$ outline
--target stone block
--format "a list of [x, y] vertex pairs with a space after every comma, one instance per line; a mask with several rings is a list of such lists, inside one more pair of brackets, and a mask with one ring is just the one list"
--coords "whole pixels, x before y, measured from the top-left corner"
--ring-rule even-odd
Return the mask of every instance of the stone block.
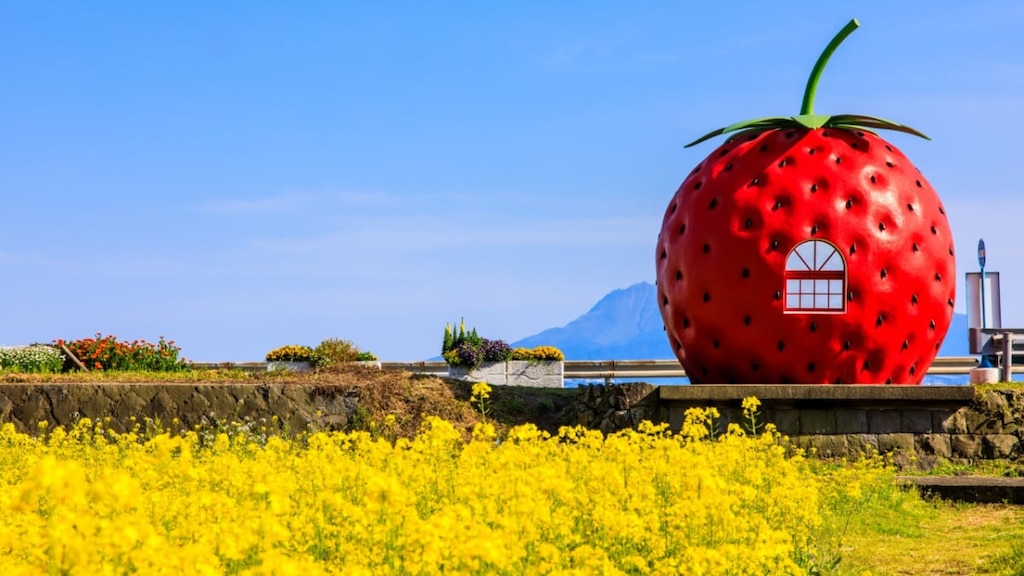
[[900, 413], [901, 425], [900, 432], [907, 432], [917, 434], [932, 433], [932, 419], [930, 411], [926, 410], [902, 410]]
[[492, 386], [504, 386], [508, 384], [507, 371], [505, 362], [486, 362], [474, 369], [470, 370], [462, 366], [449, 366], [449, 378], [472, 382], [485, 382]]
[[932, 412], [932, 430], [937, 433], [958, 434], [967, 434], [967, 428], [963, 413], [966, 409], [960, 409], [956, 411], [942, 410], [937, 410]]
[[889, 433], [887, 434], [880, 434], [877, 436], [879, 452], [884, 453], [895, 452], [910, 453], [915, 453], [915, 439], [913, 434], [907, 433]]
[[872, 410], [867, 413], [868, 425], [868, 431], [872, 434], [892, 434], [901, 432], [901, 423], [899, 411], [895, 410]]
[[937, 456], [943, 458], [950, 458], [952, 455], [951, 440], [949, 435], [943, 434], [922, 434], [917, 436], [917, 451], [922, 454]]
[[846, 435], [841, 435], [828, 434], [826, 435], [811, 435], [805, 436], [806, 440], [806, 447], [810, 455], [823, 458], [846, 458], [849, 454], [849, 450]]
[[970, 434], [953, 434], [950, 436], [952, 457], [956, 458], [971, 459], [979, 459], [983, 457], [983, 453], [981, 436]]
[[793, 436], [800, 433], [800, 424], [799, 411], [792, 409], [769, 409], [763, 411], [759, 427], [763, 427], [763, 424], [772, 423], [781, 434]]
[[983, 446], [983, 452], [987, 458], [1002, 459], [1013, 459], [1020, 455], [1021, 452], [1020, 439], [1013, 435], [999, 434], [985, 435], [982, 440]]
[[868, 434], [850, 434], [846, 435], [848, 451], [850, 457], [869, 456], [879, 452], [878, 439], [876, 435]]
[[836, 433], [836, 415], [834, 410], [824, 410], [810, 409], [808, 410], [800, 410], [800, 432], [805, 435], [832, 434]]
[[867, 410], [858, 410], [838, 409], [835, 411], [836, 425], [836, 432], [842, 434], [864, 434], [869, 432], [867, 414]]

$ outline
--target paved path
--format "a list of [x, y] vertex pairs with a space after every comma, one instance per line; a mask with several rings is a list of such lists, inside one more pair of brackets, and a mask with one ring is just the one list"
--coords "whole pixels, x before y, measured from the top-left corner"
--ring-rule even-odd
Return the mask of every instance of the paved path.
[[949, 500], [976, 503], [1004, 503], [1020, 505], [1024, 505], [1024, 478], [1013, 478], [978, 476], [898, 476], [897, 480], [918, 486], [923, 494], [936, 496]]

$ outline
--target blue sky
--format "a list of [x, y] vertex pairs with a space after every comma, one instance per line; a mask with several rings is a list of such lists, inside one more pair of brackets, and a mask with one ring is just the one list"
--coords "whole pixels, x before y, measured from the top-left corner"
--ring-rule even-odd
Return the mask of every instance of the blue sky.
[[9, 345], [106, 333], [125, 339], [168, 337], [196, 361], [252, 361], [279, 345], [345, 337], [393, 362], [436, 356], [444, 324], [463, 316], [485, 336], [512, 341], [574, 319], [612, 289], [654, 279], [654, 246], [663, 211], [684, 176], [716, 145], [682, 146], [711, 129], [752, 117], [797, 113], [807, 74], [824, 45], [853, 16], [862, 24], [833, 57], [818, 89], [817, 112], [870, 114], [901, 121], [932, 136], [930, 143], [902, 134], [887, 135], [927, 176], [947, 206], [958, 251], [958, 311], [964, 311], [964, 272], [976, 270], [975, 246], [982, 236], [988, 247], [988, 269], [1001, 272], [1004, 325], [1024, 326], [1021, 162], [1017, 137], [1024, 127], [1024, 6], [1015, 1], [795, 2], [388, 2], [182, 2], [10, 2], [0, 5], [0, 188], [0, 257], [4, 306], [0, 307], [0, 343]]

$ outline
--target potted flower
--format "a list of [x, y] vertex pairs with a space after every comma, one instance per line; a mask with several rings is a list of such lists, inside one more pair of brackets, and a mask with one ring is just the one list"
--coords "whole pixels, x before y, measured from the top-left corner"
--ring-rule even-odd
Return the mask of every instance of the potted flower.
[[544, 345], [531, 348], [516, 348], [512, 350], [508, 368], [510, 382], [515, 381], [517, 386], [554, 387], [560, 388], [564, 386], [564, 353], [556, 347]]
[[275, 349], [267, 353], [266, 358], [268, 371], [277, 370], [287, 370], [297, 372], [305, 372], [311, 370], [314, 353], [312, 347], [301, 345], [287, 345]]
[[520, 349], [519, 358], [508, 344], [500, 340], [490, 340], [479, 336], [475, 328], [467, 332], [463, 319], [457, 329], [446, 323], [441, 355], [448, 365], [449, 377], [472, 382], [485, 382], [490, 385], [563, 387], [564, 355], [557, 348], [546, 346], [528, 350]]

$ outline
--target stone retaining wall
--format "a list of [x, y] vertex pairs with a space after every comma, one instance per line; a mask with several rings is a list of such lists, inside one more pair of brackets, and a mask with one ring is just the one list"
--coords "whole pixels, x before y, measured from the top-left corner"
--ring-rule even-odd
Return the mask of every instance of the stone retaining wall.
[[295, 433], [312, 429], [341, 428], [347, 425], [358, 408], [358, 394], [354, 391], [328, 387], [308, 387], [296, 385], [228, 385], [148, 384], [2, 384], [0, 388], [0, 422], [12, 422], [19, 431], [33, 434], [39, 430], [39, 422], [47, 422], [50, 427], [72, 425], [84, 416], [94, 420], [110, 417], [109, 427], [120, 432], [132, 427], [132, 418], [139, 422], [148, 417], [163, 426], [171, 426], [176, 419], [180, 427], [191, 428], [196, 425], [224, 423], [238, 421], [273, 424], [290, 433]]
[[722, 431], [731, 421], [746, 425], [741, 406], [743, 397], [754, 396], [761, 401], [759, 423], [772, 423], [797, 446], [814, 449], [823, 457], [853, 457], [868, 451], [900, 454], [926, 469], [940, 459], [971, 461], [986, 459], [1019, 459], [1024, 451], [1024, 390], [980, 390], [966, 386], [933, 387], [853, 386], [686, 386], [656, 387], [646, 384], [627, 384], [615, 386], [591, 386], [580, 388], [575, 414], [580, 423], [607, 432], [635, 426], [641, 421], [668, 422], [673, 430], [680, 429], [686, 409], [693, 407], [716, 407], [721, 415], [719, 424]]

